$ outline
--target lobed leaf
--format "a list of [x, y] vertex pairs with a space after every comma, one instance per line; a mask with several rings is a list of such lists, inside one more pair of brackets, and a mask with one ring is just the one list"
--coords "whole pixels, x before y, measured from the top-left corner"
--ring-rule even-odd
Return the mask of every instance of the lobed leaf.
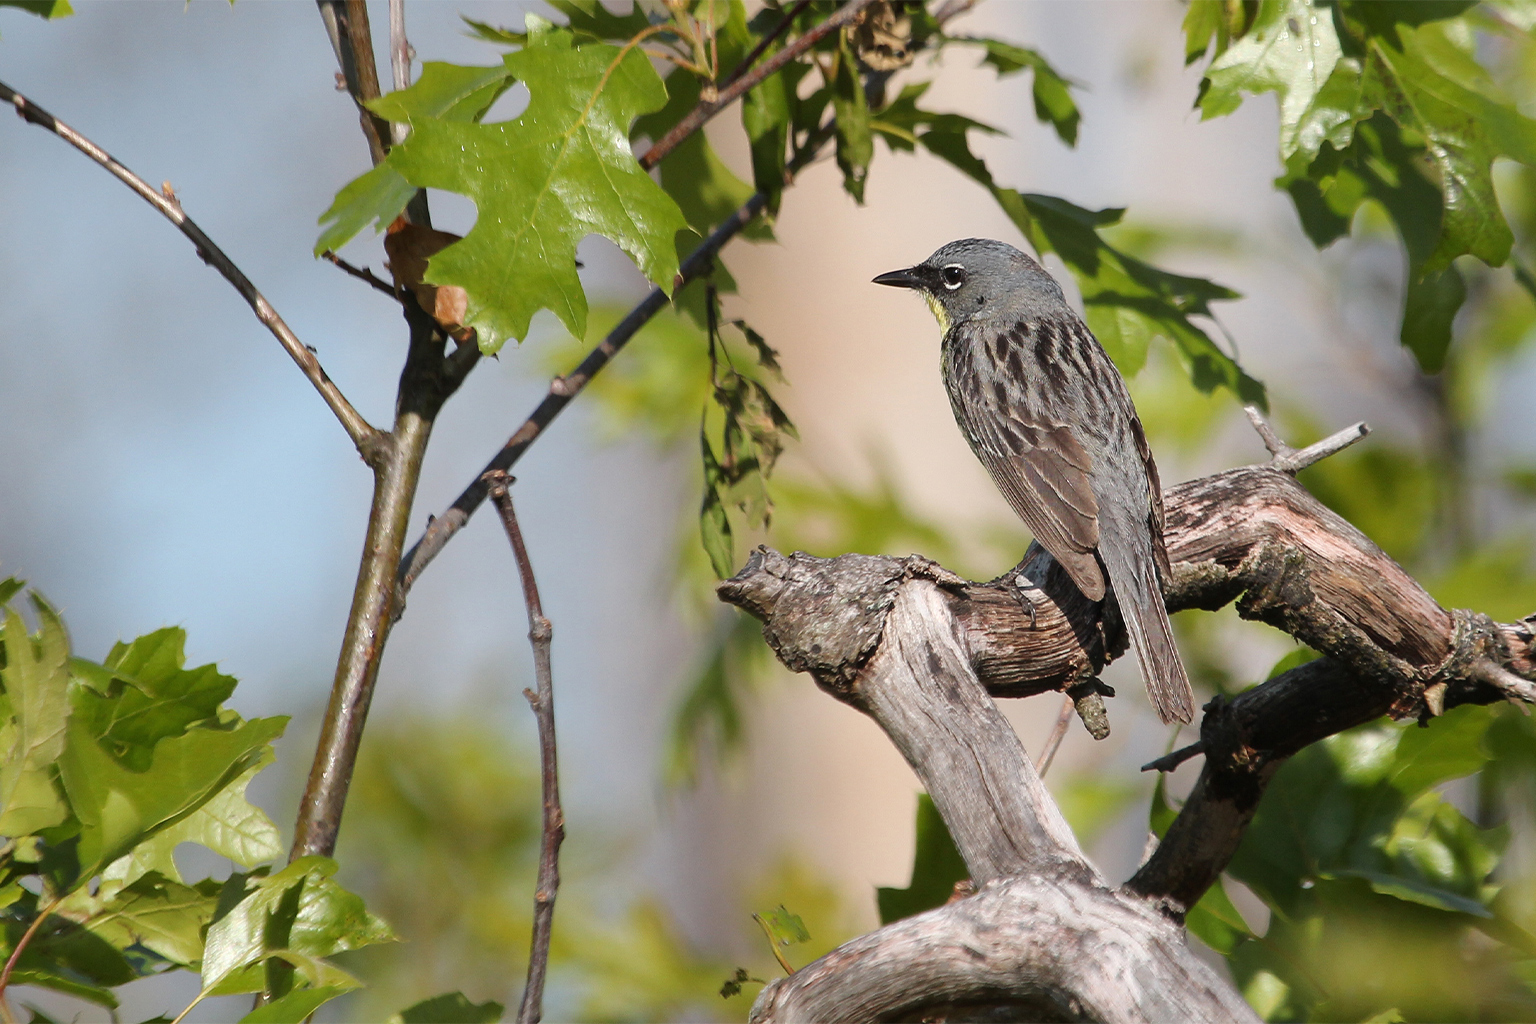
[[677, 203], [640, 168], [631, 151], [628, 134], [635, 118], [665, 104], [665, 87], [641, 50], [593, 43], [578, 46], [574, 35], [530, 15], [528, 46], [503, 58], [508, 74], [529, 87], [530, 104], [517, 120], [487, 125], [412, 116], [410, 137], [390, 153], [389, 163], [417, 187], [437, 187], [466, 195], [478, 206], [477, 222], [465, 238], [431, 258], [427, 282], [464, 287], [469, 296], [464, 325], [476, 329], [482, 351], [495, 352], [508, 338], [524, 338], [535, 311], [550, 308], [573, 334], [584, 334], [588, 304], [574, 265], [577, 242], [590, 233], [604, 234], [629, 254], [647, 277], [669, 292], [678, 267], [675, 238], [688, 224]]
[[64, 752], [69, 706], [67, 694], [69, 649], [64, 625], [53, 609], [34, 593], [33, 602], [41, 627], [35, 639], [29, 634], [20, 615], [6, 606], [0, 632], [6, 662], [0, 673], [10, 719], [0, 724], [0, 750], [5, 751], [0, 771], [0, 835], [23, 836], [66, 822], [70, 813], [57, 785], [57, 763]]
[[421, 1001], [391, 1016], [385, 1024], [494, 1024], [502, 1018], [505, 1008], [502, 1004], [492, 1001], [479, 1004], [473, 1003], [458, 991]]

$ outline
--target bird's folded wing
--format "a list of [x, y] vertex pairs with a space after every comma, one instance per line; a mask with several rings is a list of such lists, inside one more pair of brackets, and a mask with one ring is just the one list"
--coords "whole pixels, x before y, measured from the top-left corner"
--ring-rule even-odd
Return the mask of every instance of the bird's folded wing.
[[[1098, 505], [1090, 484], [1091, 458], [1064, 425], [1011, 432], [1008, 445], [990, 437], [977, 446], [979, 456], [1007, 500], [1039, 542], [1058, 561], [1089, 600], [1102, 600], [1106, 585], [1095, 552], [1099, 542]], [[1034, 444], [1016, 441], [1020, 435], [1030, 438]]]

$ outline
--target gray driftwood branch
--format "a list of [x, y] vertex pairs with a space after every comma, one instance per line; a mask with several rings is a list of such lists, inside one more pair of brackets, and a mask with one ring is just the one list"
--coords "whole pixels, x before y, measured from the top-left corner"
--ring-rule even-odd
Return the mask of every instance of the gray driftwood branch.
[[[1126, 885], [1112, 890], [1087, 862], [992, 698], [1062, 690], [1080, 696], [1079, 711], [1110, 692], [1095, 679], [1105, 663], [1125, 649], [1123, 630], [1115, 616], [1086, 601], [1045, 552], [1033, 546], [1017, 569], [988, 584], [967, 581], [925, 559], [846, 555], [831, 560], [759, 549], [739, 575], [719, 586], [720, 597], [763, 619], [765, 637], [787, 667], [810, 672], [825, 691], [872, 716], [907, 758], [938, 806], [980, 890], [973, 896], [867, 934], [764, 990], [754, 1008], [754, 1020], [888, 1020], [984, 1006], [1111, 1021], [1255, 1019], [1239, 995], [1188, 951], [1181, 919], [1232, 858], [1269, 779], [1286, 758], [1314, 741], [1385, 714], [1429, 722], [1451, 706], [1536, 697], [1536, 617], [1505, 625], [1473, 612], [1445, 610], [1369, 539], [1313, 498], [1292, 477], [1298, 462], [1329, 454], [1284, 448], [1271, 464], [1235, 469], [1166, 490], [1170, 610], [1217, 608], [1234, 601], [1241, 616], [1276, 626], [1324, 655], [1231, 700], [1208, 703], [1201, 726], [1202, 777], [1160, 847]], [[1332, 451], [1364, 434], [1354, 428], [1330, 440]]]

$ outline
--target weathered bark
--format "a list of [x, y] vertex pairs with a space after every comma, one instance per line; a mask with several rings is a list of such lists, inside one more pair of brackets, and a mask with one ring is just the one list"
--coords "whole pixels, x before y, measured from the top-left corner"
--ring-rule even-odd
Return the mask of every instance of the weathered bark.
[[787, 667], [812, 673], [823, 690], [875, 717], [925, 782], [982, 892], [867, 935], [763, 991], [753, 1019], [885, 1019], [987, 1005], [1113, 1021], [1252, 1019], [1238, 995], [1193, 959], [1178, 936], [1182, 915], [1216, 879], [1235, 852], [1266, 783], [1283, 760], [1311, 742], [1385, 714], [1429, 720], [1455, 704], [1535, 699], [1536, 616], [1507, 626], [1474, 613], [1446, 611], [1367, 537], [1315, 500], [1286, 473], [1307, 460], [1286, 448], [1270, 465], [1232, 470], [1166, 490], [1167, 539], [1173, 570], [1166, 595], [1170, 611], [1236, 604], [1241, 615], [1282, 629], [1325, 655], [1231, 700], [1208, 703], [1196, 752], [1206, 753], [1205, 771], [1162, 844], [1127, 886], [1112, 892], [1083, 857], [1008, 725], [987, 696], [1021, 696], [1053, 690], [1087, 693], [1104, 662], [1125, 650], [1116, 609], [1087, 602], [1047, 554], [1033, 545], [1018, 568], [990, 583], [971, 583], [924, 559], [849, 555], [830, 560], [759, 549], [740, 574], [720, 585], [720, 596], [763, 619], [765, 637]]

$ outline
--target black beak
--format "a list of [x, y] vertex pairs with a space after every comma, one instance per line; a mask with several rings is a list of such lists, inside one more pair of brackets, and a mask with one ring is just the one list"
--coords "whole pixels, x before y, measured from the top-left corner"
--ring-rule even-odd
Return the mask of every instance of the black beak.
[[889, 286], [913, 289], [921, 289], [925, 286], [922, 277], [917, 273], [918, 268], [914, 267], [885, 273], [873, 278], [872, 283]]

